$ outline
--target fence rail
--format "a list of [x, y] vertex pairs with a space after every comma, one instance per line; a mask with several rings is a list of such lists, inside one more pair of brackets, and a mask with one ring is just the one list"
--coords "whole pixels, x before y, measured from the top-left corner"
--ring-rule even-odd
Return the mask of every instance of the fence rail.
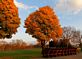
[[63, 56], [72, 55], [76, 55], [77, 51], [77, 48], [44, 48], [42, 51], [43, 58], [44, 57], [52, 57]]

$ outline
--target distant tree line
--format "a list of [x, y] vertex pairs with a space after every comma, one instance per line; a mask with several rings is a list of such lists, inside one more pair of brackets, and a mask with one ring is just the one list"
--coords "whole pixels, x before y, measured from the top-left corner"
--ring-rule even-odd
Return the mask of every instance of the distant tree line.
[[0, 51], [13, 50], [14, 50], [27, 49], [34, 47], [32, 45], [28, 45], [27, 43], [22, 40], [12, 40], [12, 42], [9, 42], [9, 43], [5, 41], [0, 41]]

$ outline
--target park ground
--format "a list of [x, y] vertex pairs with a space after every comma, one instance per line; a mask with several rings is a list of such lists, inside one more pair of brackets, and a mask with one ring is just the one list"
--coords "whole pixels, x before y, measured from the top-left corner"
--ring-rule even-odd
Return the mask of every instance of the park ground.
[[42, 58], [41, 52], [41, 48], [35, 48], [31, 49], [23, 50], [9, 51], [0, 51], [0, 59], [82, 59], [82, 53], [80, 53], [76, 55], [64, 56], [51, 58]]

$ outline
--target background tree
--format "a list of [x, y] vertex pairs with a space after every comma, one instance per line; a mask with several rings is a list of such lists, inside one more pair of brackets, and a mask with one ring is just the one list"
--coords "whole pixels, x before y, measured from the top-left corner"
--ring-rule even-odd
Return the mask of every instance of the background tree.
[[63, 36], [62, 34], [63, 43], [68, 46], [69, 46], [70, 43], [73, 47], [74, 46], [79, 45], [81, 42], [81, 33], [78, 29], [77, 31], [74, 27], [69, 27], [71, 26], [67, 27], [63, 27]]
[[47, 41], [51, 39], [51, 37], [52, 39], [54, 35], [54, 40], [55, 42], [57, 37], [58, 38], [62, 35], [62, 31], [61, 27], [59, 23], [59, 21], [56, 15], [53, 11], [53, 9], [48, 6], [43, 6], [45, 7], [38, 8], [40, 9], [30, 14], [29, 16], [25, 21], [25, 23], [26, 33], [30, 33], [28, 34], [33, 35], [31, 36], [35, 38], [39, 40], [37, 41], [41, 41], [42, 49], [43, 47], [46, 39], [46, 41]]
[[18, 28], [20, 23], [20, 19], [18, 15], [18, 8], [15, 6], [14, 1], [14, 0], [0, 0], [0, 39], [4, 38], [2, 39], [7, 38], [11, 38], [13, 33], [14, 35], [17, 31], [17, 27]]
[[0, 44], [0, 51], [6, 51], [9, 50], [7, 51], [12, 50], [16, 50], [23, 49], [27, 49], [31, 47], [24, 41], [20, 39], [17, 39], [15, 40], [10, 41], [12, 42], [8, 42], [4, 40], [2, 41], [1, 39]]

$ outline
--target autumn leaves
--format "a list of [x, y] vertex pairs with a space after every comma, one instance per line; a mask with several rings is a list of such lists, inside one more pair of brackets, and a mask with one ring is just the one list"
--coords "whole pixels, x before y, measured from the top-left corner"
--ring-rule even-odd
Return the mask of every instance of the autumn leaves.
[[18, 28], [20, 23], [20, 19], [18, 15], [18, 8], [14, 5], [14, 1], [12, 0], [0, 0], [0, 38], [11, 38], [13, 33], [14, 35], [17, 31], [17, 27]]
[[[25, 26], [24, 26], [26, 29], [26, 33], [28, 33], [37, 39], [42, 40], [50, 40], [52, 37], [55, 41], [55, 39], [61, 37], [62, 33], [62, 29], [59, 23], [59, 21], [56, 15], [54, 14], [53, 9], [48, 6], [43, 6], [45, 7], [38, 8], [40, 9], [30, 14], [28, 18], [26, 18], [25, 22]], [[14, 1], [12, 0], [0, 0], [0, 38], [11, 38], [13, 33], [14, 35], [17, 31], [17, 27], [18, 28], [20, 23], [20, 19], [18, 13], [18, 8], [14, 5]]]
[[30, 14], [29, 16], [25, 21], [26, 34], [27, 33], [29, 33], [30, 34], [37, 39], [42, 40], [47, 40], [47, 41], [51, 39], [52, 37], [55, 41], [55, 39], [61, 37], [62, 33], [62, 29], [60, 25], [59, 26], [59, 21], [56, 15], [54, 15], [53, 8], [52, 10], [49, 6], [45, 6], [45, 7], [38, 8], [40, 9]]

